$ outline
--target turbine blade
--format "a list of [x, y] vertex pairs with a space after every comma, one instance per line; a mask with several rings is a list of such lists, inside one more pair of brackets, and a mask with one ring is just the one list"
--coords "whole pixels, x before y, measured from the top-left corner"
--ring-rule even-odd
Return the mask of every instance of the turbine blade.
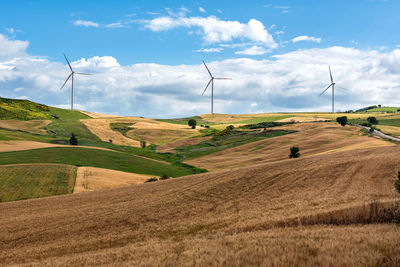
[[205, 62], [203, 60], [203, 63], [207, 70], [211, 78], [213, 78], [213, 77]]
[[67, 82], [71, 77], [73, 74], [71, 73], [66, 80], [60, 89], [60, 90], [64, 87]]
[[330, 75], [331, 83], [333, 84], [334, 83], [333, 80], [332, 74], [330, 66], [328, 66], [329, 68]]
[[336, 88], [342, 89], [346, 91], [351, 91], [349, 89], [342, 87], [340, 87], [336, 86]]
[[333, 84], [331, 84], [318, 96], [320, 96], [330, 88]]
[[64, 55], [64, 56], [66, 60], [71, 71], [73, 71], [72, 67], [71, 67], [70, 63], [67, 58], [65, 54]]
[[84, 73], [75, 72], [75, 74], [86, 75], [92, 75], [94, 74], [90, 74]]
[[207, 85], [202, 94], [202, 96], [203, 96], [211, 82], [212, 82], [213, 78], [212, 80], [211, 78]]
[[213, 79], [224, 80], [232, 80], [232, 78], [215, 78]]

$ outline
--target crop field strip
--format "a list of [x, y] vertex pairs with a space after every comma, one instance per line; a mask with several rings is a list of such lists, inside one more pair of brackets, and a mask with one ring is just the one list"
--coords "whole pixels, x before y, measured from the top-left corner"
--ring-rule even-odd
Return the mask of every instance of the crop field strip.
[[10, 165], [0, 166], [0, 202], [12, 201], [25, 199], [46, 197], [55, 195], [68, 194], [72, 193], [75, 185], [76, 166], [57, 164], [16, 164], [14, 165]]

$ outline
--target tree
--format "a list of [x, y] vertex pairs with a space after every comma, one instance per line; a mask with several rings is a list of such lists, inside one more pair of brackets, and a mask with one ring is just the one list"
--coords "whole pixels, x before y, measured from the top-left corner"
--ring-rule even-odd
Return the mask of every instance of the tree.
[[197, 122], [195, 119], [191, 119], [188, 121], [188, 125], [194, 129], [196, 128]]
[[141, 142], [140, 140], [140, 144], [141, 148], [145, 148], [146, 146], [146, 141], [142, 140]]
[[78, 140], [75, 134], [73, 133], [72, 133], [69, 141], [71, 145], [78, 145]]
[[336, 120], [341, 126], [345, 126], [347, 123], [347, 116], [343, 116], [341, 117], [337, 117]]
[[290, 153], [289, 158], [296, 158], [300, 157], [299, 148], [294, 146], [290, 148]]
[[369, 123], [374, 124], [378, 124], [378, 119], [377, 121], [376, 117], [368, 117], [367, 120]]
[[381, 108], [381, 104], [379, 104], [378, 107]]

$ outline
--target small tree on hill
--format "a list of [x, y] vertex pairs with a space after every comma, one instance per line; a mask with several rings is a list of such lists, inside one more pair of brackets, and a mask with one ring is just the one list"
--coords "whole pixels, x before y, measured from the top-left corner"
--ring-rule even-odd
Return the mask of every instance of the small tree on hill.
[[343, 116], [341, 117], [337, 117], [336, 121], [342, 126], [345, 126], [347, 123], [347, 116]]
[[72, 133], [69, 141], [71, 145], [78, 145], [78, 140], [75, 134], [73, 133]]
[[374, 124], [378, 124], [378, 119], [377, 121], [376, 117], [371, 117], [373, 116], [369, 117], [368, 116], [367, 120], [369, 123]]
[[197, 122], [195, 119], [191, 119], [188, 121], [188, 125], [194, 129], [196, 128]]
[[289, 158], [296, 158], [300, 157], [299, 148], [294, 146], [290, 148], [290, 153]]
[[141, 148], [145, 148], [146, 146], [146, 141], [142, 140], [141, 142], [140, 140], [140, 144]]

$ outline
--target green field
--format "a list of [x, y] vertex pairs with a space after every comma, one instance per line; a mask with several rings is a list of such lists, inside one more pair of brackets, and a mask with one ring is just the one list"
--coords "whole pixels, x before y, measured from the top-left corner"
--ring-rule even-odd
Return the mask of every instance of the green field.
[[255, 124], [265, 122], [271, 122], [280, 120], [288, 118], [293, 117], [293, 115], [277, 115], [279, 116], [261, 117], [256, 117], [254, 118], [241, 121], [239, 121], [233, 122], [236, 124]]
[[0, 153], [0, 165], [10, 164], [31, 163], [51, 163], [64, 164], [78, 166], [89, 166], [116, 170], [135, 173], [161, 176], [165, 174], [171, 177], [175, 177], [187, 175], [195, 173], [193, 168], [192, 168], [164, 163], [136, 156], [131, 154], [120, 152], [116, 152], [86, 148], [70, 148], [57, 147], [55, 148], [48, 148], [29, 150], [24, 151], [6, 152]]
[[0, 166], [0, 202], [12, 201], [25, 199], [36, 198], [72, 193], [75, 184], [76, 170], [75, 166], [66, 165], [44, 164], [21, 165]]
[[175, 149], [181, 157], [185, 159], [185, 160], [199, 157], [224, 150], [230, 148], [261, 140], [274, 137], [285, 135], [295, 131], [277, 130], [278, 131], [269, 131], [265, 133], [261, 133], [258, 131], [236, 131], [232, 132], [232, 134], [224, 136], [215, 136], [211, 139], [200, 143], [195, 145], [185, 146], [179, 147]]
[[379, 107], [381, 108], [377, 107], [379, 108], [375, 108], [367, 110], [366, 112], [370, 113], [371, 111], [371, 113], [376, 112], [383, 112], [394, 113], [398, 112], [399, 107]]

